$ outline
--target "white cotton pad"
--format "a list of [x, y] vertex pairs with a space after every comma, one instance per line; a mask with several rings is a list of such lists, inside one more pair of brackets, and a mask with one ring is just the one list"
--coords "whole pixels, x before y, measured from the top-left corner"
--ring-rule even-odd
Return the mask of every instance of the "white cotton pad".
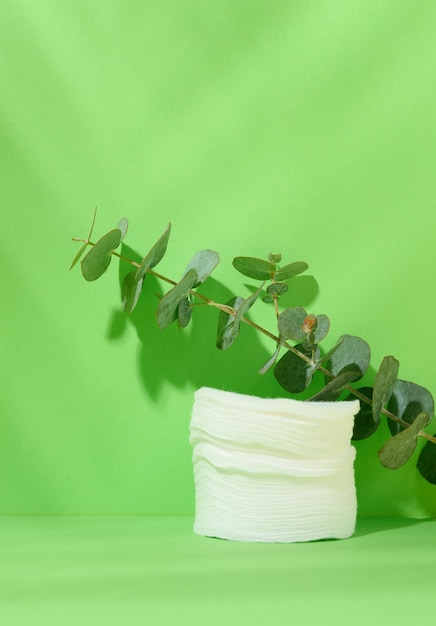
[[198, 534], [242, 541], [277, 542], [292, 542], [331, 538], [345, 538], [351, 536], [355, 529], [357, 506], [354, 476], [355, 448], [350, 444], [355, 414], [359, 411], [359, 401], [333, 402], [305, 402], [289, 399], [266, 399], [207, 388], [202, 388], [196, 392], [190, 428], [190, 441], [193, 448], [193, 463], [196, 492], [196, 510], [194, 530]]

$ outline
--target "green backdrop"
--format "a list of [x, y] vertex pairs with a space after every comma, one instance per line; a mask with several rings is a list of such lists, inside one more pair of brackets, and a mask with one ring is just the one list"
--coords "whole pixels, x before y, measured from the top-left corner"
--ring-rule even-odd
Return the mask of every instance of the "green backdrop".
[[[215, 350], [215, 311], [203, 310], [185, 335], [174, 327], [162, 334], [155, 326], [151, 304], [142, 304], [130, 319], [120, 313], [117, 263], [97, 284], [85, 284], [78, 271], [67, 272], [77, 248], [70, 238], [87, 235], [95, 205], [99, 207], [95, 234], [103, 234], [125, 215], [132, 226], [125, 242], [137, 253], [145, 254], [170, 220], [173, 227], [168, 253], [159, 269], [177, 279], [192, 255], [202, 247], [218, 250], [222, 261], [204, 292], [219, 297], [235, 291], [250, 292], [230, 265], [234, 255], [264, 256], [280, 250], [287, 261], [306, 260], [311, 266], [307, 277], [296, 280], [287, 304], [304, 304], [311, 312], [329, 314], [332, 324], [329, 346], [343, 333], [358, 334], [372, 344], [374, 369], [387, 353], [400, 360], [400, 377], [420, 383], [436, 394], [432, 329], [436, 315], [434, 269], [436, 120], [435, 115], [436, 4], [432, 0], [228, 1], [162, 0], [156, 1], [6, 0], [0, 4], [1, 239], [2, 279], [1, 333], [0, 514], [192, 514], [194, 499], [188, 432], [193, 390], [203, 384], [263, 395], [282, 393], [272, 375], [256, 375], [272, 347], [247, 328], [228, 353]], [[380, 468], [375, 452], [388, 436], [385, 424], [374, 439], [359, 444], [356, 471], [360, 515], [436, 515], [436, 488], [425, 483], [412, 465], [393, 473]], [[264, 321], [267, 311], [260, 305], [257, 319]], [[158, 286], [149, 280], [150, 301]]]

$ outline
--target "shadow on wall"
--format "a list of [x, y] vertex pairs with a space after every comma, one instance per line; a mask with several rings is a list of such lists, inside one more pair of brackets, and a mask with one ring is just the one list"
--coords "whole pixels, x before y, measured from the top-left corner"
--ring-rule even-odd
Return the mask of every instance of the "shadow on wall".
[[[272, 370], [264, 375], [259, 375], [258, 371], [274, 352], [275, 347], [272, 341], [270, 350], [257, 331], [243, 324], [237, 340], [228, 350], [223, 351], [216, 349], [216, 334], [219, 312], [211, 306], [199, 306], [193, 315], [190, 325], [183, 330], [175, 323], [163, 331], [158, 328], [156, 321], [158, 298], [166, 292], [164, 283], [147, 274], [140, 300], [132, 314], [125, 314], [121, 308], [113, 313], [107, 337], [112, 340], [120, 339], [132, 324], [140, 342], [139, 370], [146, 394], [153, 399], [157, 398], [166, 380], [180, 390], [190, 383], [194, 388], [209, 386], [237, 392], [265, 396], [289, 396], [276, 382]], [[313, 276], [298, 276], [292, 280], [292, 286], [282, 303], [286, 306], [308, 306], [318, 294], [318, 286]], [[218, 302], [225, 303], [235, 295], [212, 276], [198, 289], [204, 295]], [[140, 262], [140, 256], [127, 246], [123, 246], [122, 255]], [[127, 263], [119, 263], [119, 279], [120, 287], [124, 277], [131, 269]]]

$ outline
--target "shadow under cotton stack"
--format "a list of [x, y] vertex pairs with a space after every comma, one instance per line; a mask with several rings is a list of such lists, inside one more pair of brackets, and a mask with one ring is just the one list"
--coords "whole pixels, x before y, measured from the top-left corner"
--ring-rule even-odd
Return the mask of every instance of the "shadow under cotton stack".
[[203, 387], [196, 392], [190, 428], [190, 442], [193, 447], [193, 462], [196, 493], [196, 510], [194, 530], [197, 534], [240, 541], [277, 542], [296, 542], [330, 538], [346, 538], [352, 535], [355, 529], [357, 507], [354, 474], [355, 449], [351, 444], [354, 417], [359, 409], [359, 401], [329, 402], [307, 402], [284, 398], [266, 399]]

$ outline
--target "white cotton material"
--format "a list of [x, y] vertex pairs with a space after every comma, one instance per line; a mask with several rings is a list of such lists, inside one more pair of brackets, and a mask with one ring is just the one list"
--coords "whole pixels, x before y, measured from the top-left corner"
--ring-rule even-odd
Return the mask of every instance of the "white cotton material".
[[266, 399], [203, 387], [196, 392], [190, 428], [190, 442], [193, 448], [193, 464], [196, 493], [196, 509], [194, 530], [197, 534], [240, 541], [263, 542], [298, 542], [332, 538], [340, 539], [350, 537], [355, 531], [357, 507], [354, 473], [355, 450], [351, 443], [354, 419], [359, 409], [359, 401], [329, 402], [309, 402], [283, 398]]

